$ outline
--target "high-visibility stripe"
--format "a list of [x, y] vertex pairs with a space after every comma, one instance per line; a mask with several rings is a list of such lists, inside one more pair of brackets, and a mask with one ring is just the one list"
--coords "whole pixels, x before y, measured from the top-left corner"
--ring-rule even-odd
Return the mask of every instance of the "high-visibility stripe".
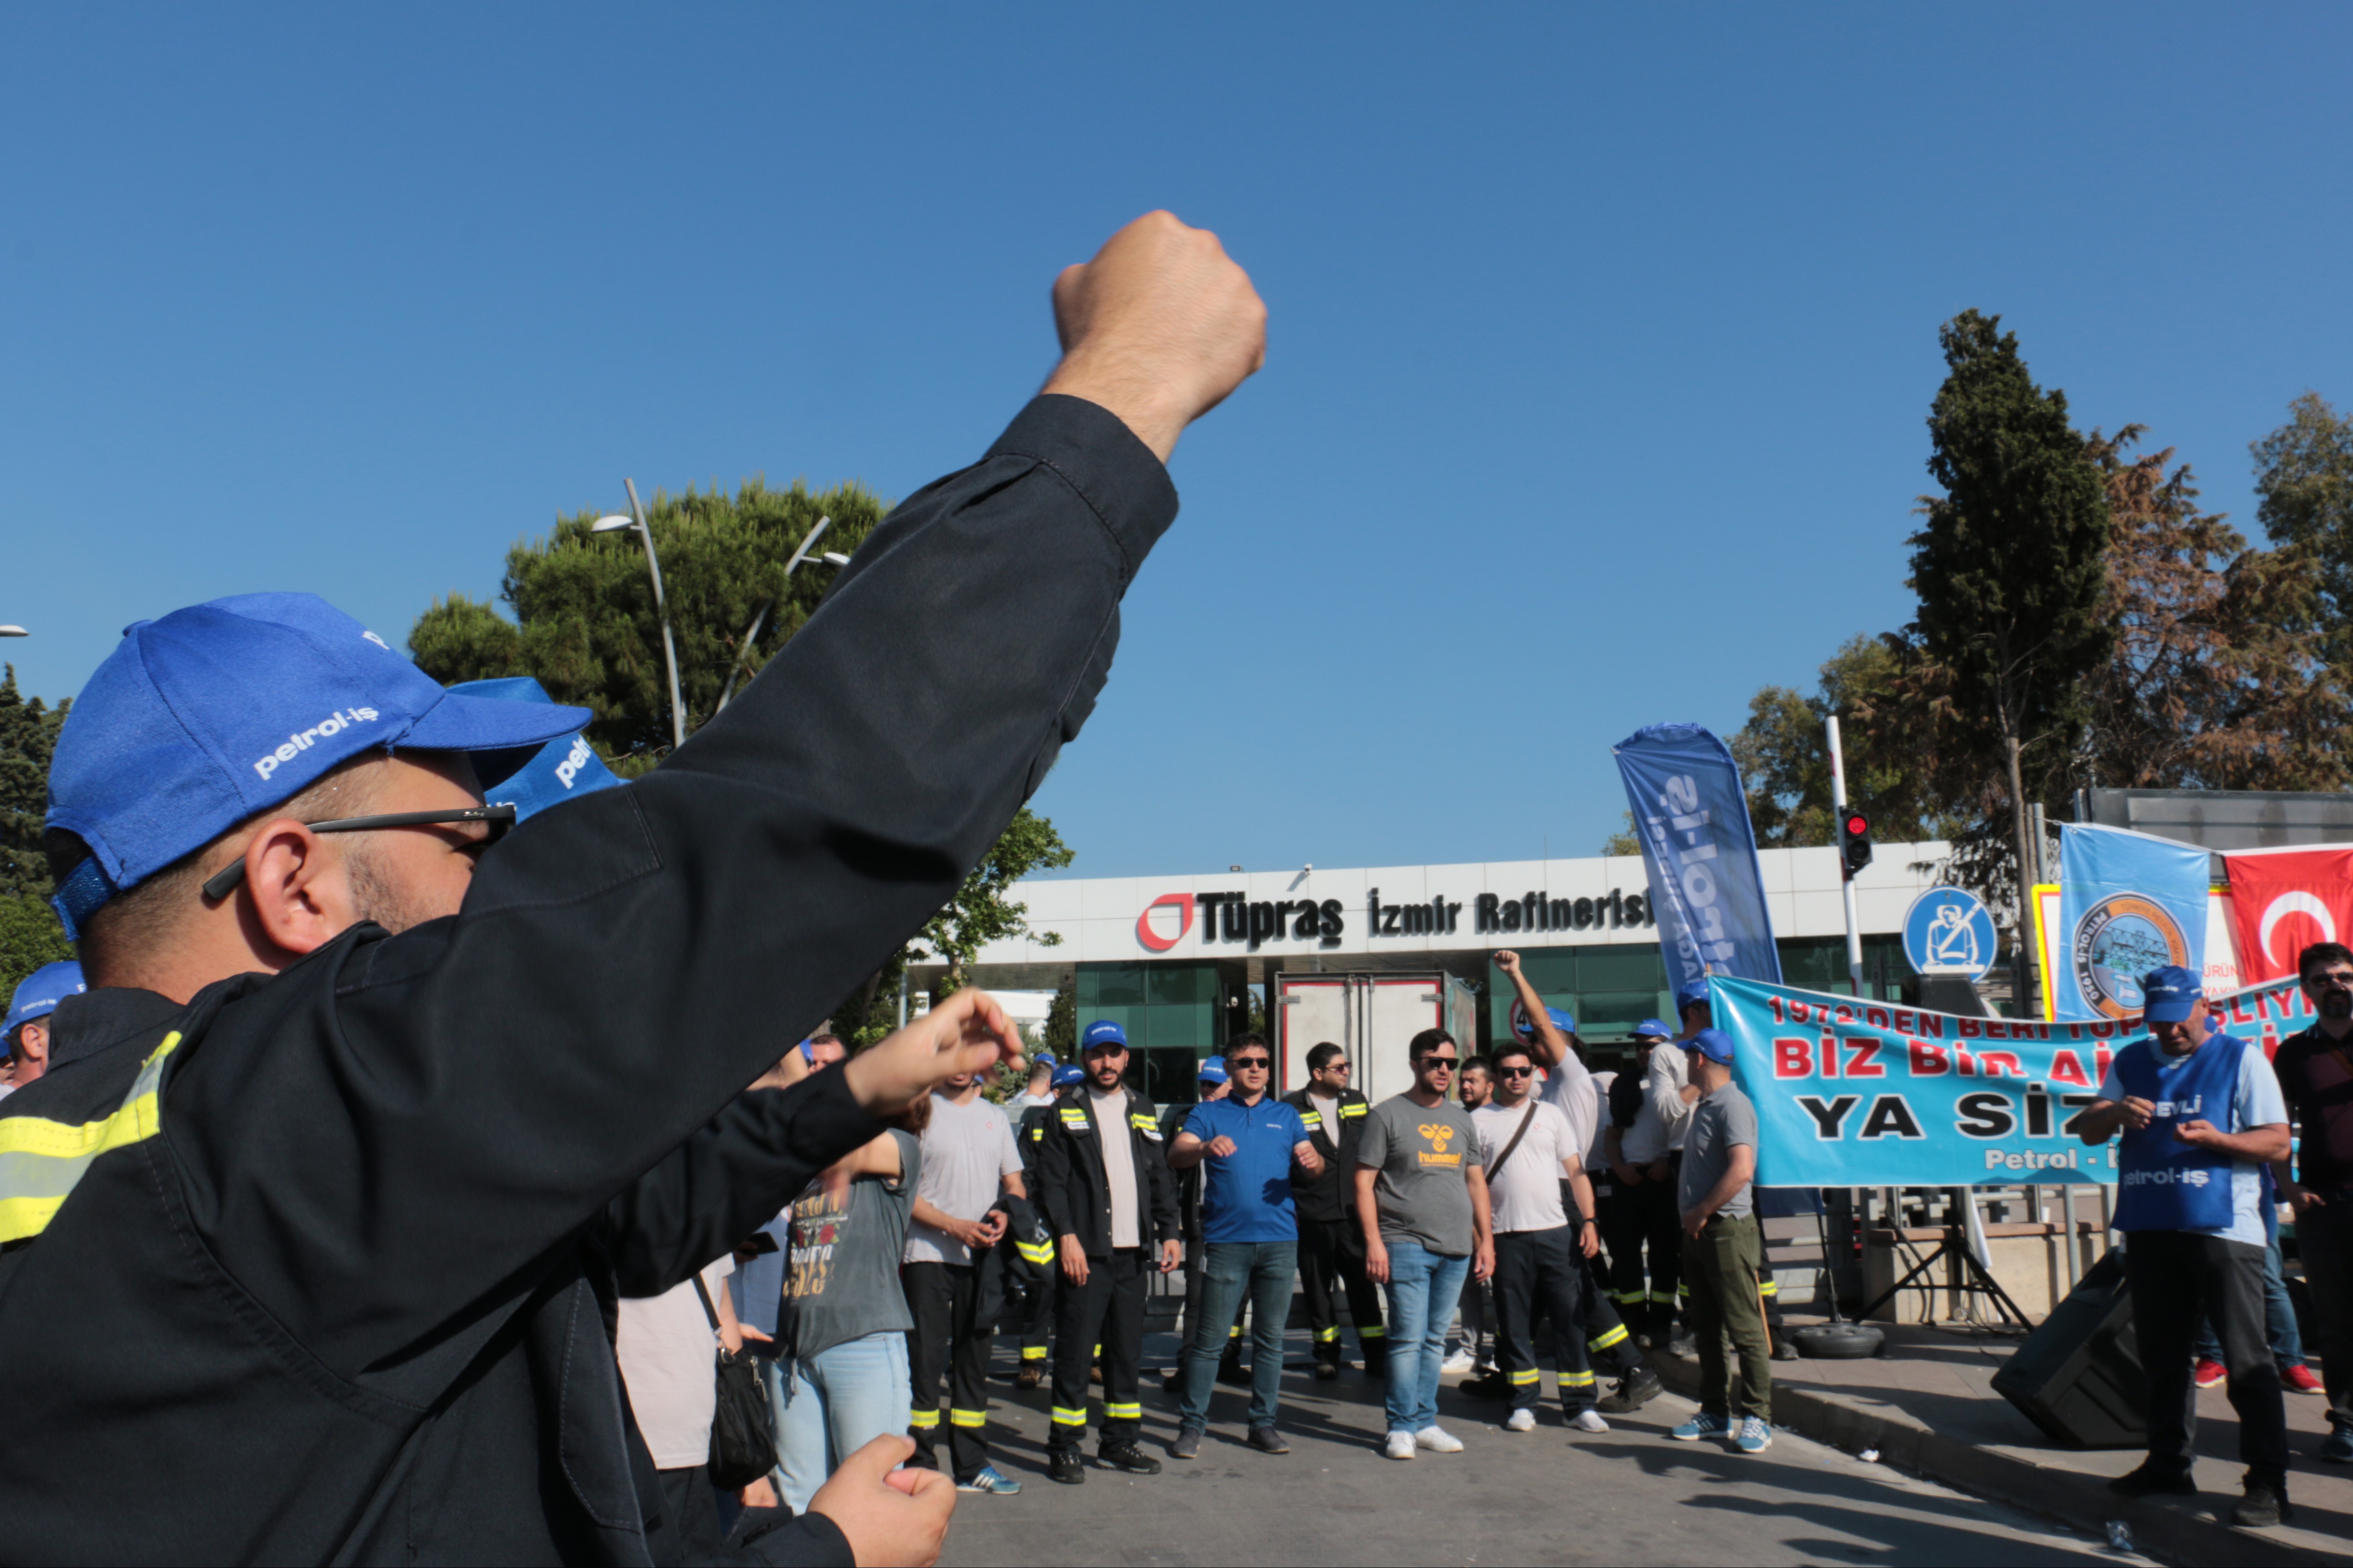
[[94, 1161], [102, 1154], [151, 1138], [160, 1131], [159, 1087], [165, 1059], [182, 1041], [182, 1034], [174, 1030], [145, 1060], [118, 1109], [103, 1120], [76, 1125], [29, 1116], [0, 1118], [0, 1244], [40, 1235]]
[[1106, 1419], [1141, 1419], [1141, 1403], [1106, 1403], [1105, 1407]]
[[1532, 1368], [1523, 1371], [1515, 1371], [1510, 1373], [1509, 1380], [1513, 1385], [1525, 1385], [1536, 1384], [1540, 1379], [1540, 1373], [1538, 1369]]
[[1640, 1304], [1646, 1300], [1646, 1293], [1641, 1290], [1627, 1290], [1611, 1293], [1612, 1299], [1621, 1306]]
[[1369, 1105], [1363, 1103], [1343, 1104], [1338, 1114], [1345, 1118], [1364, 1117], [1367, 1112]]
[[1046, 1346], [1023, 1346], [1020, 1351], [1020, 1358], [1025, 1361], [1035, 1360], [1041, 1361], [1047, 1359], [1049, 1352]]
[[986, 1423], [986, 1411], [972, 1411], [952, 1408], [950, 1414], [952, 1425], [958, 1428], [975, 1429], [983, 1427]]
[[1562, 1387], [1582, 1387], [1592, 1386], [1596, 1381], [1595, 1374], [1589, 1371], [1580, 1373], [1566, 1372], [1558, 1373], [1558, 1384]]
[[1622, 1323], [1614, 1326], [1600, 1335], [1588, 1340], [1588, 1348], [1594, 1351], [1606, 1350], [1625, 1341], [1629, 1336], [1626, 1327]]
[[1071, 1410], [1061, 1407], [1051, 1407], [1051, 1421], [1056, 1425], [1084, 1426], [1087, 1423], [1087, 1415], [1083, 1409]]
[[1767, 1278], [1760, 1283], [1760, 1294], [1768, 1298], [1777, 1298], [1778, 1294], [1778, 1279]]
[[1338, 1333], [1336, 1325], [1315, 1330], [1314, 1338], [1317, 1342], [1334, 1342], [1337, 1341]]
[[1241, 1331], [1238, 1323], [1229, 1327], [1229, 1340], [1238, 1339]]
[[1016, 1240], [1017, 1252], [1024, 1260], [1040, 1267], [1050, 1266], [1055, 1261], [1056, 1252], [1052, 1244], [1041, 1243], [1036, 1244]]
[[1311, 1131], [1321, 1130], [1323, 1123], [1323, 1119], [1320, 1112], [1310, 1110], [1302, 1115], [1303, 1124]]
[[910, 1424], [912, 1427], [922, 1430], [934, 1430], [939, 1423], [939, 1411], [935, 1408], [929, 1409], [911, 1408]]
[[1670, 1292], [1655, 1290], [1650, 1293], [1649, 1300], [1652, 1304], [1664, 1305], [1672, 1305], [1676, 1301], [1681, 1292]]
[[1385, 1328], [1379, 1324], [1370, 1326], [1360, 1326], [1357, 1331], [1359, 1340], [1385, 1338]]
[[1139, 1130], [1157, 1132], [1159, 1124], [1152, 1118], [1140, 1112], [1132, 1112], [1129, 1118], [1130, 1125]]
[[1103, 1347], [1099, 1342], [1093, 1345], [1092, 1353], [1093, 1357], [1097, 1359], [1101, 1358], [1103, 1352]]

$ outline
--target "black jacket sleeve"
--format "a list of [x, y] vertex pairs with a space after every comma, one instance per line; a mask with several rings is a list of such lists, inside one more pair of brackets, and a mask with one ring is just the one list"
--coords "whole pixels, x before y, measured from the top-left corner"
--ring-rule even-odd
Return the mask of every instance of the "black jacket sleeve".
[[[1176, 1174], [1166, 1160], [1166, 1141], [1143, 1139], [1145, 1163], [1149, 1175], [1150, 1200], [1155, 1239], [1163, 1242], [1179, 1238], [1179, 1225]], [[1150, 1103], [1145, 1101], [1146, 1115], [1152, 1115]]]
[[1058, 1242], [1062, 1236], [1084, 1236], [1079, 1225], [1080, 1205], [1092, 1201], [1085, 1190], [1084, 1173], [1073, 1156], [1070, 1138], [1058, 1115], [1048, 1115], [1044, 1121], [1044, 1136], [1038, 1146], [1036, 1165], [1039, 1186], [1035, 1197], [1050, 1236]]
[[[600, 1217], [607, 1203], [691, 1138], [950, 897], [1082, 724], [1109, 671], [1123, 591], [1176, 509], [1166, 470], [1115, 416], [1082, 399], [1036, 399], [976, 465], [922, 489], [876, 529], [816, 614], [734, 703], [647, 778], [542, 812], [484, 857], [460, 914], [388, 939], [365, 931], [330, 945], [224, 1013], [168, 1084], [171, 1143], [196, 1243], [310, 1352], [335, 1371], [433, 1363], [448, 1323], [486, 1321], [529, 1292], [533, 1261]], [[862, 1118], [829, 1121], [821, 1140], [813, 1104], [790, 1131], [806, 1159], [839, 1152], [873, 1133]], [[401, 1396], [430, 1395], [436, 1373], [425, 1369]]]

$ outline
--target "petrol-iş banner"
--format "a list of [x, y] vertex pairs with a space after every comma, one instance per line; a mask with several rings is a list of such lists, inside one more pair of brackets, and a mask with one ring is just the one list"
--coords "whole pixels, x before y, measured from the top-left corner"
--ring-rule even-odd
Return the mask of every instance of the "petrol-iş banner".
[[[1757, 1184], [1780, 1186], [2008, 1184], [2115, 1182], [2114, 1146], [2085, 1146], [2071, 1126], [2091, 1100], [2116, 1050], [2144, 1037], [2136, 1020], [2061, 1023], [1961, 1016], [1719, 977], [1711, 983], [1713, 1017], [1736, 1041], [1735, 1080], [1755, 1104], [1759, 1122]], [[2215, 999], [2211, 1027], [2254, 1042], [2269, 1056], [2283, 1037], [2308, 1026], [2313, 1014], [2295, 983], [2284, 982]]]
[[2067, 1020], [2114, 1019], [2137, 1016], [2142, 1007], [2140, 979], [2159, 966], [2175, 965], [2200, 973], [2205, 969], [2211, 856], [2207, 849], [2128, 830], [2069, 824], [2062, 831], [2060, 963], [2051, 980], [2056, 1017]]
[[1781, 976], [1753, 834], [1737, 768], [1724, 743], [1697, 723], [1647, 726], [1614, 748], [1641, 842], [1665, 963], [1672, 987], [1711, 973], [1778, 983]]

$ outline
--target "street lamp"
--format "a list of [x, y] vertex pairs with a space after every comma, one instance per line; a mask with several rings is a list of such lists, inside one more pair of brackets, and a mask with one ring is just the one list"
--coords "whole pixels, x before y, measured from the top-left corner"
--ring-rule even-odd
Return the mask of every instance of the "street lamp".
[[635, 528], [645, 549], [661, 627], [668, 673], [674, 749], [684, 742], [683, 711], [673, 633], [668, 613], [655, 547], [632, 479], [624, 478], [632, 508], [632, 516], [609, 515], [599, 519], [590, 527], [592, 534]]
[[[763, 603], [756, 612], [737, 652], [713, 713], [723, 710], [729, 701], [758, 635], [775, 604], [773, 597]], [[820, 516], [788, 560], [785, 571], [787, 582], [799, 564], [810, 557], [810, 548], [829, 525], [829, 517]], [[849, 564], [849, 556], [834, 552], [826, 552], [816, 558], [838, 568]]]
[[23, 626], [12, 625], [0, 626], [0, 637], [21, 637], [30, 635]]

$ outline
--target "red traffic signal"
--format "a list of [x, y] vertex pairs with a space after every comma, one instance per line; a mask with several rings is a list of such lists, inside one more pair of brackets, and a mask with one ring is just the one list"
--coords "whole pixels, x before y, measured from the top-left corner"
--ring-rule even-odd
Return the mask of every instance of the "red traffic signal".
[[1870, 823], [1866, 815], [1858, 810], [1850, 809], [1841, 813], [1839, 821], [1839, 836], [1844, 878], [1850, 880], [1872, 861], [1873, 847], [1870, 840]]

